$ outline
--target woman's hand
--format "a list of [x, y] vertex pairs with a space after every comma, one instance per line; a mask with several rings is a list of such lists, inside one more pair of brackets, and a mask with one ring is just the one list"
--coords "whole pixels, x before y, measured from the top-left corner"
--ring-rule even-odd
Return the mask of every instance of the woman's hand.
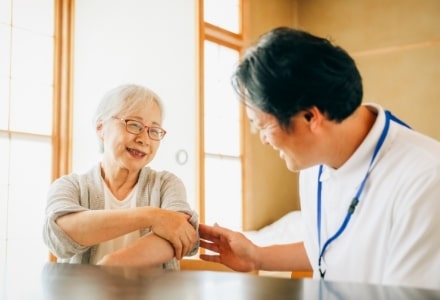
[[159, 209], [154, 215], [154, 220], [151, 227], [151, 231], [171, 243], [175, 251], [176, 258], [180, 260], [185, 255], [191, 251], [197, 241], [198, 236], [197, 232], [189, 222], [190, 216], [184, 213], [169, 210]]

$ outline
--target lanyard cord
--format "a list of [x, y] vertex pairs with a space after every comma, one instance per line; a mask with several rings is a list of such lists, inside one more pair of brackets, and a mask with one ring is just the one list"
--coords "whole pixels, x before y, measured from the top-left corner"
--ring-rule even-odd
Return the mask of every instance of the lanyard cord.
[[324, 278], [326, 271], [321, 269], [321, 262], [325, 252], [330, 243], [340, 236], [345, 229], [350, 220], [351, 216], [354, 212], [365, 186], [365, 184], [370, 173], [372, 165], [379, 151], [383, 145], [389, 129], [390, 120], [392, 120], [399, 124], [409, 128], [409, 126], [394, 116], [388, 111], [385, 111], [385, 125], [374, 150], [366, 173], [355, 196], [349, 206], [346, 216], [337, 232], [326, 241], [321, 249], [321, 198], [322, 184], [320, 178], [323, 169], [323, 165], [319, 166], [318, 178], [317, 195], [317, 219], [318, 241], [320, 252], [319, 254], [318, 265], [321, 278]]

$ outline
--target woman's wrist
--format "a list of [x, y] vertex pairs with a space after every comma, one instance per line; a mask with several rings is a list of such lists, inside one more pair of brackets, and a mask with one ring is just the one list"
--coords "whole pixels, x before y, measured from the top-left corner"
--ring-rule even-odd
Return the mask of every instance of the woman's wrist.
[[145, 228], [150, 228], [156, 223], [155, 219], [158, 217], [160, 208], [146, 206], [144, 207], [140, 207], [138, 208], [140, 213], [139, 214], [140, 221], [139, 222], [143, 225], [140, 227]]

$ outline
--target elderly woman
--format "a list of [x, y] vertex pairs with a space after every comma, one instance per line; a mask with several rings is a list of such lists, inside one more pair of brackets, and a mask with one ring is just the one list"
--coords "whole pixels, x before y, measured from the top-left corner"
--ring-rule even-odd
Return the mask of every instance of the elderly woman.
[[198, 216], [189, 206], [186, 200], [186, 190], [181, 180], [172, 173], [165, 171], [158, 172], [147, 166], [153, 159], [166, 132], [162, 127], [162, 102], [155, 93], [147, 88], [137, 85], [123, 85], [112, 90], [105, 95], [97, 109], [95, 117], [96, 132], [101, 146], [102, 156], [101, 162], [84, 174], [69, 174], [54, 181], [48, 193], [43, 237], [46, 244], [60, 262], [111, 265], [160, 267], [166, 269], [179, 269], [178, 260], [187, 255], [194, 255], [198, 248]]

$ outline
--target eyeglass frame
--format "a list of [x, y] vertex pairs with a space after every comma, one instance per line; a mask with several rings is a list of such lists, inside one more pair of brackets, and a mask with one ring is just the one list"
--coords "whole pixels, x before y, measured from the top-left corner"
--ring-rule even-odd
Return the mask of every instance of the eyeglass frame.
[[[167, 132], [166, 130], [158, 126], [150, 126], [146, 125], [140, 121], [135, 119], [126, 118], [122, 118], [117, 116], [112, 116], [112, 118], [120, 121], [125, 124], [125, 128], [127, 132], [131, 134], [138, 135], [142, 133], [146, 130], [147, 130], [148, 137], [153, 140], [158, 141], [162, 140], [165, 136]], [[128, 122], [131, 122], [129, 121], [138, 123], [143, 126], [140, 132], [134, 133], [136, 132], [131, 132], [128, 128]], [[150, 132], [151, 129], [157, 129], [161, 131], [162, 133], [161, 137], [158, 139], [152, 136]]]

